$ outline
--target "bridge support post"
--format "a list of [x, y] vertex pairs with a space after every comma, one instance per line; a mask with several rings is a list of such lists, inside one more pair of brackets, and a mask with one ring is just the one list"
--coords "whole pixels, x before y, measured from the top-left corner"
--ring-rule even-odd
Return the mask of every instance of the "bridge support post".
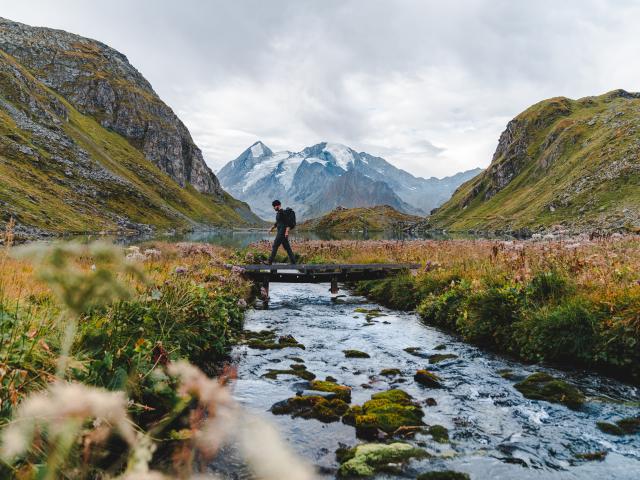
[[335, 294], [337, 294], [339, 290], [338, 287], [338, 281], [336, 276], [332, 276], [331, 281], [330, 293]]
[[264, 302], [268, 302], [269, 298], [269, 277], [270, 276], [266, 275], [262, 277], [261, 284], [261, 295]]

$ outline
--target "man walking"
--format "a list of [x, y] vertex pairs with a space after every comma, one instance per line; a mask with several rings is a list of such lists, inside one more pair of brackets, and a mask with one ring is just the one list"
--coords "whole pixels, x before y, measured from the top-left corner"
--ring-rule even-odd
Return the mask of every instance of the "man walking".
[[295, 213], [290, 208], [282, 209], [281, 203], [279, 200], [275, 200], [271, 203], [276, 213], [276, 221], [274, 225], [270, 230], [271, 233], [275, 228], [277, 231], [276, 236], [274, 240], [271, 254], [268, 263], [272, 265], [280, 245], [282, 245], [287, 253], [291, 264], [295, 264], [296, 261], [288, 239], [290, 229], [295, 227]]

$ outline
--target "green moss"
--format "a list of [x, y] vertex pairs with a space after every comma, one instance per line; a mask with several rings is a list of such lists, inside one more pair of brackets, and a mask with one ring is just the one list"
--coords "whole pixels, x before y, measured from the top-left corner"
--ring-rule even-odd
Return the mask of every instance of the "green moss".
[[370, 358], [370, 356], [368, 353], [357, 350], [350, 349], [352, 350], [343, 350], [343, 352], [346, 358]]
[[394, 377], [392, 376], [397, 376], [401, 374], [401, 370], [396, 368], [387, 368], [380, 371], [380, 375], [385, 376]]
[[420, 347], [408, 347], [404, 349], [404, 351], [412, 355], [417, 356], [422, 356]]
[[606, 422], [597, 422], [596, 425], [598, 429], [605, 433], [612, 435], [621, 436], [625, 434], [624, 430], [618, 426], [618, 425]]
[[348, 403], [351, 401], [351, 388], [346, 386], [340, 385], [336, 383], [328, 381], [315, 380], [310, 383], [310, 389], [323, 392], [328, 392], [334, 394], [336, 398], [338, 398]]
[[449, 438], [448, 429], [441, 425], [433, 425], [428, 428], [428, 432], [436, 442], [441, 443], [449, 443]]
[[296, 376], [305, 380], [312, 380], [316, 377], [313, 373], [308, 371], [304, 365], [292, 364], [289, 369], [270, 369], [264, 374], [261, 376], [270, 379], [277, 379], [279, 375], [287, 375]]
[[515, 388], [522, 393], [525, 397], [536, 400], [543, 400], [555, 403], [561, 403], [572, 409], [577, 409], [584, 403], [585, 398], [581, 391], [575, 387], [561, 380], [555, 378], [543, 372], [538, 372], [531, 375], [521, 382], [514, 385]]
[[394, 389], [372, 395], [371, 399], [360, 406], [351, 407], [344, 417], [343, 422], [356, 427], [356, 435], [360, 438], [375, 438], [380, 431], [390, 435], [394, 433], [398, 428], [405, 426], [423, 426], [422, 418], [424, 414], [420, 407], [414, 403], [412, 397], [404, 391], [398, 389]]
[[316, 419], [324, 423], [329, 423], [337, 421], [349, 410], [348, 404], [337, 398], [327, 398], [320, 396], [308, 395], [310, 396], [296, 396], [275, 404], [271, 408], [271, 412], [275, 415], [289, 415], [306, 419]]
[[471, 477], [468, 474], [449, 470], [444, 471], [436, 471], [423, 473], [417, 476], [417, 480], [470, 480]]
[[576, 454], [575, 457], [582, 460], [591, 461], [602, 461], [606, 458], [607, 454], [607, 451], [599, 451], [595, 452], [592, 452]]
[[616, 423], [621, 429], [625, 431], [625, 433], [631, 434], [640, 433], [640, 417], [631, 417], [629, 418], [625, 418], [616, 422]]
[[299, 348], [304, 350], [305, 346], [297, 341], [293, 336], [289, 335], [282, 336], [275, 340], [275, 333], [266, 330], [267, 333], [262, 336], [258, 335], [251, 337], [245, 344], [251, 348], [263, 350], [291, 348]]
[[414, 447], [407, 443], [395, 442], [388, 444], [363, 444], [349, 450], [348, 454], [342, 456], [345, 460], [340, 466], [338, 472], [338, 477], [367, 477], [372, 476], [379, 472], [398, 469], [396, 464], [405, 462], [413, 458], [424, 458], [429, 455], [423, 450]]
[[435, 354], [428, 357], [429, 363], [432, 364], [438, 363], [445, 360], [458, 358], [458, 356], [454, 354]]
[[442, 382], [440, 378], [434, 373], [424, 369], [420, 369], [422, 370], [418, 370], [414, 376], [414, 380], [421, 385], [426, 387], [433, 388], [442, 388]]
[[444, 344], [440, 344], [436, 346], [435, 345], [434, 350], [438, 350], [438, 351], [446, 349], [446, 345]]

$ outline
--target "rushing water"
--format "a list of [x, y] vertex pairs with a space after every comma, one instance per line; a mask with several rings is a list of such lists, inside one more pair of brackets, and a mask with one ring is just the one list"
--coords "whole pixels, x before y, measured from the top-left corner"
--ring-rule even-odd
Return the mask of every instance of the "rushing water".
[[[327, 285], [293, 284], [272, 284], [269, 309], [249, 311], [245, 327], [250, 330], [275, 329], [280, 335], [291, 334], [307, 349], [255, 350], [239, 345], [233, 354], [238, 367], [238, 378], [234, 386], [235, 396], [246, 408], [271, 420], [296, 451], [316, 466], [323, 476], [334, 477], [337, 467], [334, 453], [339, 444], [356, 445], [355, 429], [339, 422], [327, 424], [314, 420], [271, 415], [270, 406], [305, 389], [305, 382], [296, 377], [283, 376], [273, 381], [260, 376], [270, 368], [285, 369], [292, 363], [289, 357], [301, 357], [309, 370], [322, 380], [328, 375], [353, 388], [351, 404], [362, 404], [372, 393], [395, 387], [404, 389], [422, 403], [428, 396], [437, 400], [437, 406], [423, 406], [426, 424], [441, 424], [449, 429], [451, 444], [437, 444], [428, 436], [419, 435], [409, 442], [418, 443], [434, 456], [429, 459], [409, 462], [404, 478], [414, 478], [419, 472], [449, 469], [469, 473], [473, 479], [640, 479], [640, 434], [617, 437], [599, 432], [595, 421], [612, 421], [639, 414], [640, 391], [636, 388], [596, 375], [545, 370], [578, 385], [588, 397], [586, 405], [577, 412], [560, 405], [525, 399], [513, 386], [514, 381], [502, 378], [497, 372], [506, 368], [523, 377], [542, 368], [522, 364], [475, 348], [420, 322], [416, 315], [383, 309], [385, 315], [366, 322], [363, 314], [354, 312], [356, 307], [374, 308], [364, 298], [347, 295], [333, 302]], [[446, 388], [438, 390], [424, 388], [412, 381], [415, 371], [426, 366], [444, 379]], [[458, 358], [433, 365], [403, 351], [408, 347], [421, 347], [424, 353], [454, 353]], [[227, 478], [245, 477], [239, 466], [234, 466], [231, 452], [224, 463], [212, 467]], [[576, 453], [608, 451], [605, 461], [582, 461], [575, 458]], [[344, 349], [357, 349], [369, 353], [371, 358], [360, 359], [344, 358]], [[403, 375], [395, 380], [379, 376], [381, 368], [400, 368]], [[438, 344], [446, 344], [446, 351], [433, 351]]]

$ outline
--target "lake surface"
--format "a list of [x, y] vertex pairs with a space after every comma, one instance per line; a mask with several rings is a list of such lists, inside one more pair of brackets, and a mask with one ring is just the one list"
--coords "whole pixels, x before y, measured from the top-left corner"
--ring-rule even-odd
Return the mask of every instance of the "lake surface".
[[[380, 307], [385, 315], [366, 321], [365, 315], [354, 311], [358, 307], [371, 309], [378, 306], [342, 291], [343, 296], [333, 300], [325, 284], [271, 284], [269, 309], [248, 311], [245, 328], [251, 330], [273, 329], [280, 335], [293, 335], [307, 349], [258, 350], [239, 345], [233, 350], [233, 357], [238, 369], [238, 378], [233, 386], [235, 396], [247, 409], [272, 421], [297, 452], [317, 467], [324, 477], [333, 478], [337, 469], [335, 451], [341, 444], [352, 446], [359, 444], [353, 427], [338, 422], [327, 424], [312, 420], [272, 415], [269, 410], [274, 403], [288, 398], [305, 389], [307, 383], [296, 377], [280, 376], [275, 381], [261, 376], [269, 369], [287, 369], [293, 362], [290, 357], [301, 357], [308, 370], [321, 379], [332, 375], [341, 384], [352, 387], [352, 405], [361, 404], [376, 392], [394, 388], [404, 389], [422, 405], [425, 424], [441, 424], [449, 429], [451, 443], [437, 444], [427, 435], [419, 434], [409, 442], [419, 445], [434, 456], [429, 459], [411, 462], [401, 477], [386, 474], [377, 478], [415, 478], [420, 472], [449, 469], [469, 473], [473, 479], [611, 479], [628, 480], [640, 478], [640, 435], [610, 436], [597, 429], [595, 421], [613, 421], [639, 414], [640, 392], [637, 388], [606, 378], [581, 372], [564, 372], [523, 364], [476, 348], [434, 328], [424, 325], [415, 314], [399, 312]], [[586, 405], [576, 412], [558, 404], [525, 399], [513, 386], [516, 381], [502, 378], [498, 372], [509, 368], [517, 378], [542, 370], [563, 378], [581, 388], [588, 398]], [[225, 478], [249, 478], [231, 450], [211, 468]], [[414, 382], [413, 375], [418, 368], [428, 368], [444, 379], [445, 389], [427, 389]], [[452, 353], [459, 357], [433, 365], [403, 350], [408, 347], [420, 347], [423, 354]], [[579, 461], [575, 455], [606, 450], [608, 456], [602, 461]], [[344, 358], [344, 349], [356, 349], [369, 353], [371, 358]], [[382, 368], [399, 368], [403, 375], [392, 379], [379, 375]], [[438, 405], [427, 407], [426, 398], [434, 398]], [[433, 350], [443, 343], [445, 350]]]

